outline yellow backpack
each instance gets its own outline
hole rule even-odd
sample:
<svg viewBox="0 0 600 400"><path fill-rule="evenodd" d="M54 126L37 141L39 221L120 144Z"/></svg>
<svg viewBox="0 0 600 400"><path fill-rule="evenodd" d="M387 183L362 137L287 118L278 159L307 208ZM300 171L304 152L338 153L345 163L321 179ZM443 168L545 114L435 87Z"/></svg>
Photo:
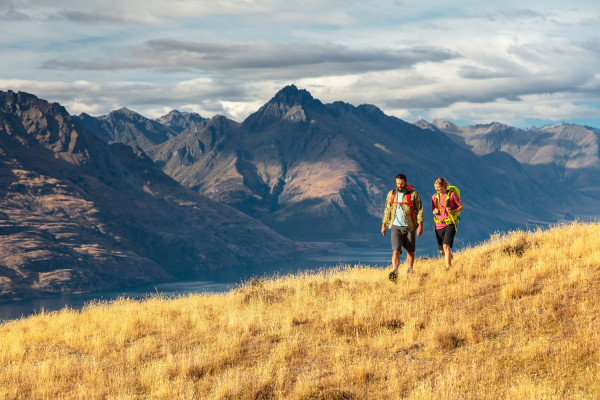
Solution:
<svg viewBox="0 0 600 400"><path fill-rule="evenodd" d="M457 229L457 223L459 220L460 215L460 211L454 213L449 213L449 216L442 221L438 220L437 216L434 216L434 222L437 223L454 224ZM454 186L447 186L447 192L445 200L445 207L448 207L450 196L451 193L455 193L458 199L461 199L460 191L458 187ZM440 194L436 192L436 207L439 208L439 204Z"/></svg>

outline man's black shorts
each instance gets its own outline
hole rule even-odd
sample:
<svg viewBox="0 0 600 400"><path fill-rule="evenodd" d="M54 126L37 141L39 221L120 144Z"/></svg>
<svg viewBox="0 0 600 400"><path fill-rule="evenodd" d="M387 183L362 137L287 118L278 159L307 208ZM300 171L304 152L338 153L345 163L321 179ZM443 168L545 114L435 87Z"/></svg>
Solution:
<svg viewBox="0 0 600 400"><path fill-rule="evenodd" d="M443 244L447 244L452 248L455 235L456 231L456 228L454 224L450 224L445 227L440 229L436 229L435 232L438 244L439 249L442 250L443 248Z"/></svg>
<svg viewBox="0 0 600 400"><path fill-rule="evenodd" d="M415 231L411 232L408 227L402 227L393 225L391 229L391 235L392 251L401 251L403 246L406 250L406 251L410 253L415 252L415 248L416 236Z"/></svg>

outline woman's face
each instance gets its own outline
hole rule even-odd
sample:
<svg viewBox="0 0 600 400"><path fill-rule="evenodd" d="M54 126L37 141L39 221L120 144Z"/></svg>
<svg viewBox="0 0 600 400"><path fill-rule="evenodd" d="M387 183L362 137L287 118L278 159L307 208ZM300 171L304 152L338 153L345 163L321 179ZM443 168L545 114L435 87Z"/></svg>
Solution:
<svg viewBox="0 0 600 400"><path fill-rule="evenodd" d="M439 183L435 183L434 186L435 190L440 194L446 194L447 191L445 186L440 185Z"/></svg>

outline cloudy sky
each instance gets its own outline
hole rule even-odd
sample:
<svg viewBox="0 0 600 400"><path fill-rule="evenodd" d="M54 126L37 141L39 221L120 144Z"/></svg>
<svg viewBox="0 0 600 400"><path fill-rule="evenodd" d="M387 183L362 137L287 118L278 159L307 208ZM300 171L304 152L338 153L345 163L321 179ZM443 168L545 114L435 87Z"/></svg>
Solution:
<svg viewBox="0 0 600 400"><path fill-rule="evenodd" d="M404 0L311 0L299 1L277 0L0 0L0 90L27 91L47 100L60 102L73 114L102 115L124 106L153 119L173 109L197 112L207 118L219 113L240 121L263 105L281 88L292 83L324 102L342 101L356 105L367 103L376 105L386 113L411 122L423 119L445 118L461 125L496 121L522 127L562 121L600 127L600 6L597 0L412 1Z"/></svg>

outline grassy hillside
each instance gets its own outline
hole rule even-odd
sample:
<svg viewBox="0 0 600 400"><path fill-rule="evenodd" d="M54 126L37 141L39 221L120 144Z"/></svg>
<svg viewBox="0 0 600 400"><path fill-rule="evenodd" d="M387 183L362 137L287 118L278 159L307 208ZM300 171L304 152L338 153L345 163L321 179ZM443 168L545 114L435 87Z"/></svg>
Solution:
<svg viewBox="0 0 600 400"><path fill-rule="evenodd" d="M600 224L575 224L531 233L519 232L493 237L481 246L456 253L454 269L445 273L442 259L417 260L414 275L400 278L396 285L387 280L387 271L365 266L346 267L323 273L251 281L231 293L148 300L141 303L124 299L110 304L93 304L83 310L43 314L0 325L0 398L187 399L546 399L600 399Z"/></svg>

